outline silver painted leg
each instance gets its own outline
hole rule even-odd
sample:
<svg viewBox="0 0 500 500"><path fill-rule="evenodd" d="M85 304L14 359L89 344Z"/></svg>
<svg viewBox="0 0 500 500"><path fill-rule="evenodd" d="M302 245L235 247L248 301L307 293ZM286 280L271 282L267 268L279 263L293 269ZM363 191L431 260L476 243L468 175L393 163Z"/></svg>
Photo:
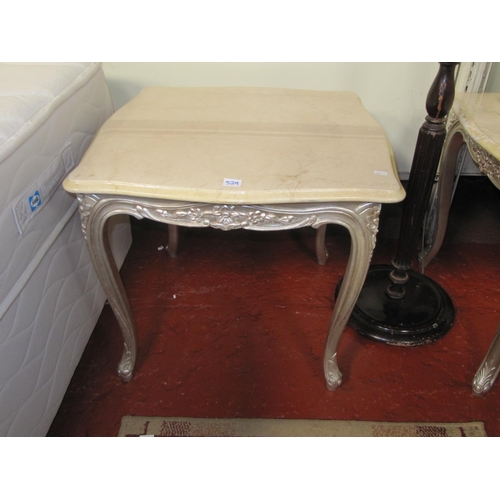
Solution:
<svg viewBox="0 0 500 500"><path fill-rule="evenodd" d="M346 271L333 311L324 356L324 372L327 388L332 391L338 388L342 382L342 376L337 364L337 349L339 341L353 310L364 283L375 245L380 209L380 205L362 205L352 212L335 221L347 228L351 236L351 249Z"/></svg>
<svg viewBox="0 0 500 500"><path fill-rule="evenodd" d="M126 293L111 251L106 230L108 220L110 216L120 213L129 213L125 211L109 212L107 204L100 202L98 197L94 196L83 195L78 197L80 204L80 211L82 222L82 227L88 246L93 265L110 304L119 323L123 337L123 353L117 370L120 377L125 383L131 380L136 359L136 327L135 322Z"/></svg>
<svg viewBox="0 0 500 500"><path fill-rule="evenodd" d="M326 230L327 226L326 224L319 227L316 232L316 253L317 261L319 265L325 265L328 258L328 254L325 243Z"/></svg>
<svg viewBox="0 0 500 500"><path fill-rule="evenodd" d="M479 396L483 395L491 389L500 371L500 326L499 324L494 339L486 355L474 377L472 387L474 395Z"/></svg>
<svg viewBox="0 0 500 500"><path fill-rule="evenodd" d="M167 248L167 252L171 258L173 258L177 257L178 244L179 238L178 231L178 227L174 225L169 224L168 227L169 239Z"/></svg>
<svg viewBox="0 0 500 500"><path fill-rule="evenodd" d="M473 394L479 396L488 392L493 385L500 371L500 326L499 324L494 339L490 347L473 380ZM486 174L496 187L500 190L500 160L492 156L479 146L470 141L469 150L473 159L481 171Z"/></svg>

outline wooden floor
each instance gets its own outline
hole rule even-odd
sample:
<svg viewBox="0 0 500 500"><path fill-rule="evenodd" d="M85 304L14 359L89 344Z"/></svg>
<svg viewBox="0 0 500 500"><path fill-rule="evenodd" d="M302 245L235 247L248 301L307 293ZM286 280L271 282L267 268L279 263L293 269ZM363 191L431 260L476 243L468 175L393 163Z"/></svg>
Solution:
<svg viewBox="0 0 500 500"><path fill-rule="evenodd" d="M48 436L116 436L123 415L206 417L247 417L439 422L484 421L488 436L500 436L500 382L482 399L472 395L470 382L489 346L500 319L500 193L484 178L461 178L444 247L425 272L449 293L456 307L456 320L451 332L431 345L408 348L389 346L366 339L348 327L340 342L338 360L345 382L335 393L325 390L322 363L324 343L334 301L333 292L344 271L349 251L349 238L344 229L330 226L326 235L330 259L324 267L314 261L314 231L309 228L285 232L261 233L240 230L225 232L209 229L182 229L178 257L170 260L164 248L168 243L167 226L147 221L133 221L133 245L121 272L136 317L139 334L136 374L129 384L122 383L115 372L121 353L120 333L111 309L106 305L49 432ZM383 208L377 246L372 263L389 263L396 249L401 205Z"/></svg>

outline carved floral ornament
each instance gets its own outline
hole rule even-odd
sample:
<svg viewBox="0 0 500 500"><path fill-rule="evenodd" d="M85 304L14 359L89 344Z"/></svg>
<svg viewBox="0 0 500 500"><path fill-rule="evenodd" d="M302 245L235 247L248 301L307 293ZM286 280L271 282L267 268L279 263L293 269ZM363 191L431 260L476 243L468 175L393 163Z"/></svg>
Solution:
<svg viewBox="0 0 500 500"><path fill-rule="evenodd" d="M458 122L459 118L457 114L452 110L449 115L446 127L448 131Z"/></svg>
<svg viewBox="0 0 500 500"><path fill-rule="evenodd" d="M486 361L480 368L476 374L473 381L473 388L476 393L480 394L488 392L495 380L498 367L496 366L490 366Z"/></svg>
<svg viewBox="0 0 500 500"><path fill-rule="evenodd" d="M477 165L480 171L500 181L500 163L495 157L490 154L475 142L469 138L468 142L469 150L474 161Z"/></svg>
<svg viewBox="0 0 500 500"><path fill-rule="evenodd" d="M378 230L379 224L379 220L381 209L381 205L379 204L377 205L371 205L363 207L359 214L364 217L368 228L372 234L372 240L373 238L372 244L374 248L376 241L376 237Z"/></svg>
<svg viewBox="0 0 500 500"><path fill-rule="evenodd" d="M216 205L204 207L190 207L186 209L171 210L155 209L161 218L169 219L175 221L182 221L193 222L202 225L224 230L228 230L258 226L283 227L301 225L310 225L315 222L316 217L298 217L290 215L282 215L273 213L269 213L259 209L244 207L238 207L230 205Z"/></svg>
<svg viewBox="0 0 500 500"><path fill-rule="evenodd" d="M471 137L462 123L459 123L459 116L452 110L447 126L449 133L452 133L452 129L461 133L462 134L467 145L467 148L473 160L481 172L499 181L500 181L500 164L499 160L489 153L474 140Z"/></svg>
<svg viewBox="0 0 500 500"><path fill-rule="evenodd" d="M380 211L380 204L367 203L352 204L352 208L330 207L323 208L320 204L312 210L302 212L297 208L290 209L279 207L274 210L268 207L237 205L215 205L202 203L194 204L178 204L174 202L168 202L164 203L122 199L113 197L103 198L97 195L83 195L78 195L83 232L86 234L88 218L96 205L114 213L126 213L141 218L147 218L161 222L187 226L210 227L225 230L245 228L249 229L253 228L262 230L291 229L309 226L317 226L323 223L335 223L342 214L349 217L359 216L372 234L374 246L377 231ZM331 209L334 214L332 218Z"/></svg>
<svg viewBox="0 0 500 500"><path fill-rule="evenodd" d="M90 195L78 194L77 197L79 204L79 209L81 221L81 226L85 239L87 234L87 224L88 218L93 207L100 198L95 195Z"/></svg>

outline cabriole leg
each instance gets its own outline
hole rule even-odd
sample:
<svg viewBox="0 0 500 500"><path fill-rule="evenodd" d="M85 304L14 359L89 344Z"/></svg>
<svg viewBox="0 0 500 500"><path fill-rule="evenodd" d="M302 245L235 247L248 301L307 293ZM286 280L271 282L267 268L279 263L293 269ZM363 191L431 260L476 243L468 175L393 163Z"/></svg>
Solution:
<svg viewBox="0 0 500 500"><path fill-rule="evenodd" d="M380 209L380 204L369 205L365 204L348 214L343 214L338 220L332 220L332 223L339 223L348 229L351 237L351 248L345 275L342 281L333 312L326 344L324 356L324 372L328 390L336 390L342 384L342 376L337 364L337 349L339 341L353 310L364 283L371 259L376 239Z"/></svg>
<svg viewBox="0 0 500 500"><path fill-rule="evenodd" d="M109 245L107 229L107 221L113 215L127 212L110 211L106 204L100 203L97 197L85 195L79 197L82 226L88 246L91 259L98 277L120 326L123 337L123 354L118 366L118 374L123 381L127 382L131 380L136 359L136 326L127 296Z"/></svg>
<svg viewBox="0 0 500 500"><path fill-rule="evenodd" d="M483 395L489 391L493 385L500 371L500 325L499 325L496 332L495 337L486 355L474 377L472 386L474 395L479 396Z"/></svg>

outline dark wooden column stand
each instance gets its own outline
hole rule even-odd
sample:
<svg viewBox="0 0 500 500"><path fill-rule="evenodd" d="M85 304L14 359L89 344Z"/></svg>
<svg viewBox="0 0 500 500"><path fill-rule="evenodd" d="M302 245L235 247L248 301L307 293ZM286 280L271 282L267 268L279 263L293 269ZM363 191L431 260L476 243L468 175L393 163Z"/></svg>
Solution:
<svg viewBox="0 0 500 500"><path fill-rule="evenodd" d="M389 344L410 346L430 343L444 336L452 326L455 314L453 303L442 287L429 278L411 269L416 252L424 217L428 204L446 133L446 117L453 103L455 90L454 75L457 63L440 63L439 70L427 96L426 107L428 115L419 132L413 159L403 210L397 253L391 265L370 266L364 286L348 324L363 335Z"/></svg>

